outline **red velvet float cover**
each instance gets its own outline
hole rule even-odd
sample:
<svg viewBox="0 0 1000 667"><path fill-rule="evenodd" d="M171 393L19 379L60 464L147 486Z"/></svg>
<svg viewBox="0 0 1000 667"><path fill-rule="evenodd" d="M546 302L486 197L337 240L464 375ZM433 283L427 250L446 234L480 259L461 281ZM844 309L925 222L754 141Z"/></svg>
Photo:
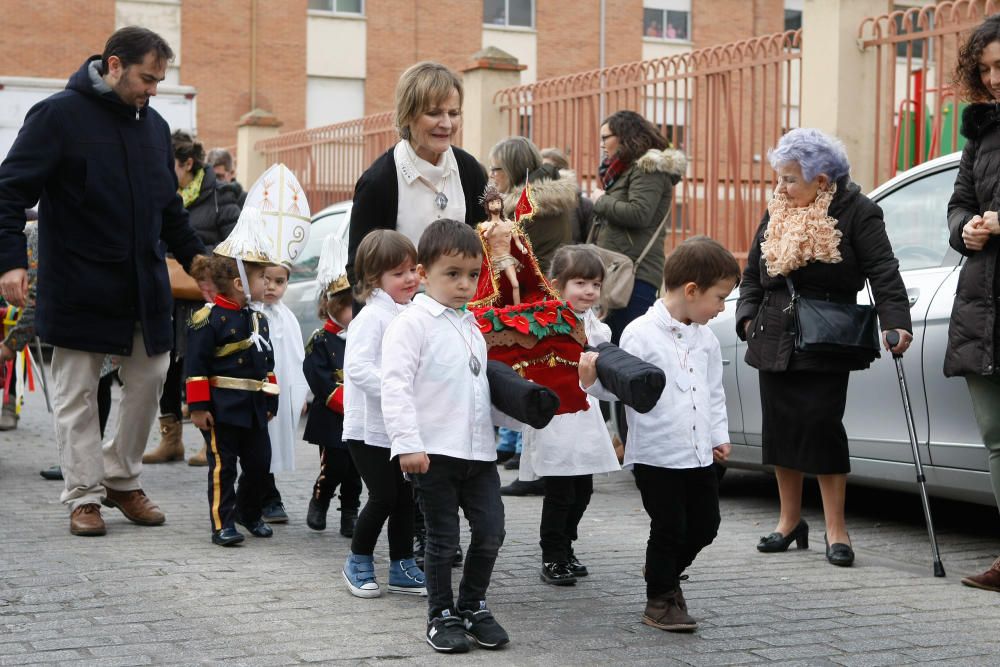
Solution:
<svg viewBox="0 0 1000 667"><path fill-rule="evenodd" d="M586 394L579 388L578 363L586 338L582 325L566 301L546 300L499 308L472 309L489 346L488 357L508 364L522 376L555 391L560 400L559 415L589 409Z"/></svg>

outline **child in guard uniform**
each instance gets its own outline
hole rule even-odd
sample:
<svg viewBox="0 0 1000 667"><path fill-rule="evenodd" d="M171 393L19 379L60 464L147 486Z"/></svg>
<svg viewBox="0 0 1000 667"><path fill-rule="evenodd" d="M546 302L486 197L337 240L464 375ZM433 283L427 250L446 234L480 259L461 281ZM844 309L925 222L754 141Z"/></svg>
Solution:
<svg viewBox="0 0 1000 667"><path fill-rule="evenodd" d="M333 233L324 240L317 271L317 281L321 287L319 316L325 320L324 327L315 331L307 343L303 371L314 396L303 436L306 441L318 445L320 456L320 472L314 484L307 512L307 525L314 530L325 530L327 513L333 495L340 486L340 535L352 537L360 506L361 478L348 449L342 438L344 407L343 397L344 365L347 329L352 318L353 297L346 273L346 248Z"/></svg>
<svg viewBox="0 0 1000 667"><path fill-rule="evenodd" d="M260 301L265 290L264 267L276 263L260 212L253 207L243 209L238 223L229 237L215 248L212 257L198 257L192 267L193 276L212 279L219 293L214 302L195 312L189 320L187 351L185 365L187 397L192 421L202 431L208 446L208 492L213 544L228 546L242 542L245 537L234 526L238 521L257 537L271 537L272 529L261 520L262 497L270 467L270 446L267 423L278 410L278 390L266 316L248 306L251 301ZM247 481L234 491L238 460Z"/></svg>

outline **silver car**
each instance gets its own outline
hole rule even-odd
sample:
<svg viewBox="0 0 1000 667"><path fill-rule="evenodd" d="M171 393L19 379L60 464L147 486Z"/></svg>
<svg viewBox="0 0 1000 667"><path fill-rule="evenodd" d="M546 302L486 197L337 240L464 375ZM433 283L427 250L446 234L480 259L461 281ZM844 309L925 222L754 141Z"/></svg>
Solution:
<svg viewBox="0 0 1000 667"><path fill-rule="evenodd" d="M343 244L347 245L350 216L352 201L343 201L325 208L313 215L308 241L292 270L288 288L283 301L294 313L300 324L304 341L317 329L323 327L323 322L318 315L318 303L319 287L316 282L316 274L319 256L325 238L330 234L337 234L341 239Z"/></svg>
<svg viewBox="0 0 1000 667"><path fill-rule="evenodd" d="M964 379L944 377L943 368L948 326L962 257L949 246L946 218L947 203L952 193L961 153L954 153L912 168L875 189L869 196L883 208L887 230L909 295L915 340L903 358L929 492L939 496L991 505L995 504L989 479L987 453L978 430ZM885 351L868 370L851 374L844 424L850 441L852 482L893 489L916 490L915 473L894 363ZM730 434L733 445L731 465L740 468L761 468L761 445L762 421L757 371L744 362L746 346L735 334L734 316L737 291L728 299L725 312L709 324L721 342ZM870 303L867 291L859 293L859 303Z"/></svg>

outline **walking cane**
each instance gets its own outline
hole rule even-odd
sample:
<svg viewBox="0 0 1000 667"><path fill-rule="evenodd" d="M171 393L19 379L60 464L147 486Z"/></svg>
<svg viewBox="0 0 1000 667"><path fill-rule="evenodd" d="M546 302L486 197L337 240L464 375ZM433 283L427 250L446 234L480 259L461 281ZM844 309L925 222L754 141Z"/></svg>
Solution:
<svg viewBox="0 0 1000 667"><path fill-rule="evenodd" d="M53 412L48 389L48 385L44 367L44 359L40 339L37 335L34 340L37 352L37 366L39 371L41 383L47 407L49 413Z"/></svg>
<svg viewBox="0 0 1000 667"><path fill-rule="evenodd" d="M896 368L902 399L909 437L915 465L917 481L919 485L925 519L930 540L932 546L933 570L935 577L944 577L945 573L942 563L935 534L926 486L926 480L923 470L919 452L913 416L901 354L892 353ZM890 347L896 347L900 340L899 333L893 330L886 333L886 340Z"/></svg>

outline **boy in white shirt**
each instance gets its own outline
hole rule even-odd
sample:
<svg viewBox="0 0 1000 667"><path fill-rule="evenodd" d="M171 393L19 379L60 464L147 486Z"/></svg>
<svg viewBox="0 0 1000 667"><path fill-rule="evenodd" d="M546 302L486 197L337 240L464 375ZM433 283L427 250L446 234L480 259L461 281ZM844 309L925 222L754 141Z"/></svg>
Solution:
<svg viewBox="0 0 1000 667"><path fill-rule="evenodd" d="M415 296L412 306L393 320L385 332L382 349L382 411L393 457L398 456L401 470L410 475L418 491L427 531L425 570L429 609L426 640L436 651L456 653L469 651L468 634L480 647L494 649L508 643L509 637L486 607L485 596L500 546L505 538L504 510L499 491L493 423L503 418L492 413L486 369L487 346L472 314L464 306L474 296L481 268L482 244L472 227L446 218L433 222L422 234L418 248L418 271L427 293ZM461 507L471 526L471 541L466 556L456 607L452 590L452 561L459 542L459 511ZM517 422L502 425L520 427Z"/></svg>
<svg viewBox="0 0 1000 667"><path fill-rule="evenodd" d="M738 282L741 270L731 253L713 239L702 236L685 240L667 257L664 267L665 293L648 311L625 327L619 347L665 371L667 384L656 406L645 415L626 407L628 431L624 468L631 468L651 523L644 573L647 585L647 604L642 619L645 624L668 631L693 631L698 625L689 615L679 583L682 575L700 551L714 540L720 523L717 475L711 464L727 460L730 450L720 343L706 324L725 309L725 300ZM582 387L589 393L606 401L614 398L601 385L596 372L596 352L582 354L579 369Z"/></svg>

